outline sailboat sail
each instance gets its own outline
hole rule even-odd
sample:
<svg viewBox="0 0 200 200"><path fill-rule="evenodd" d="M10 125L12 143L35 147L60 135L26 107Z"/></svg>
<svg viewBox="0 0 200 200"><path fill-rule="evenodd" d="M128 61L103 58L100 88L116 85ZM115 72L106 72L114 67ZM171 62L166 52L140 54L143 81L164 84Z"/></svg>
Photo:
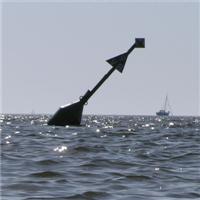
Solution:
<svg viewBox="0 0 200 200"><path fill-rule="evenodd" d="M156 113L157 116L169 116L169 115L171 112L169 110L171 106L169 104L168 96L166 96L164 104L162 108L157 112Z"/></svg>

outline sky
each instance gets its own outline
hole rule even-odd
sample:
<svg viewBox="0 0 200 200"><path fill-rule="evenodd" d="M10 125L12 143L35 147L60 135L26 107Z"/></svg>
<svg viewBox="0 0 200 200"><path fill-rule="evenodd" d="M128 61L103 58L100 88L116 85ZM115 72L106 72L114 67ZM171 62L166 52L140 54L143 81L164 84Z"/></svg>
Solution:
<svg viewBox="0 0 200 200"><path fill-rule="evenodd" d="M125 68L122 74L116 70L111 76L91 98L84 110L84 114L109 114L132 115L154 115L161 107L167 94L174 115L199 115L200 102L199 59L199 1L128 1L124 2L120 1L41 1L34 2L28 1L7 1L1 4L1 77L1 113L44 113L53 114L61 106L76 101L89 89L91 90L111 67L105 60L127 51L134 42L136 37L144 37L146 45L145 49L134 49L128 58Z"/></svg>

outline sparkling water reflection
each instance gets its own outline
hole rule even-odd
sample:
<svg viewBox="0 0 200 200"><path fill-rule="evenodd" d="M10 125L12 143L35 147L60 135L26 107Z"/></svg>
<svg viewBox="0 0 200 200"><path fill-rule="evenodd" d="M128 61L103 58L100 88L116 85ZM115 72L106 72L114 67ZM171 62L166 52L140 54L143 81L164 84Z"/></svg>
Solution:
<svg viewBox="0 0 200 200"><path fill-rule="evenodd" d="M48 115L1 115L0 117L2 130L1 134L2 200L55 199L84 199L99 200L107 199L111 200L148 199L153 200L200 199L200 188L199 184L200 178L200 118L196 117L169 117L163 118L148 116L98 116L92 115L83 117L83 125L79 127L68 126L62 127L47 126Z"/></svg>

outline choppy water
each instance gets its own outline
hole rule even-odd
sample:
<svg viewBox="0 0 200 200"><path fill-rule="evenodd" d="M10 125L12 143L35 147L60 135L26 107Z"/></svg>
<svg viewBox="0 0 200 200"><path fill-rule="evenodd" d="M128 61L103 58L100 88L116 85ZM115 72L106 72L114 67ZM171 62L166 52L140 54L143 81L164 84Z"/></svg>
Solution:
<svg viewBox="0 0 200 200"><path fill-rule="evenodd" d="M10 200L55 199L62 200L66 199L73 200L151 200L200 199L200 118L194 117L168 117L164 118L135 116L83 116L83 126L79 127L55 127L46 125L48 116L40 115L1 115L1 131L1 194L2 200Z"/></svg>

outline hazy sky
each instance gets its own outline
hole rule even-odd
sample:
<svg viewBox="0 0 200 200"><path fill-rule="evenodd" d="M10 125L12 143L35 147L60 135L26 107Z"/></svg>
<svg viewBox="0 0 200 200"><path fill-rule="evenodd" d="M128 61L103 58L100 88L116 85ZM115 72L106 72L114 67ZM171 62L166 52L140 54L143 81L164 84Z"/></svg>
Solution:
<svg viewBox="0 0 200 200"><path fill-rule="evenodd" d="M1 50L2 54L2 112L7 113L29 113L33 111L37 113L54 113L59 106L75 101L88 90L92 88L111 67L105 60L125 52L134 43L135 37L146 37L146 49L135 49L129 57L122 75L117 70L111 76L90 100L84 110L84 114L125 114L136 115L140 114L153 115L159 110L164 102L165 95L168 94L174 115L198 115L199 103L199 28L199 1L187 2L165 2L161 1L141 2L131 1L123 3L119 1L115 2L67 2L62 1L58 3L45 1L34 3L22 1L26 3L3 3L2 8L2 24L1 28L2 40Z"/></svg>

